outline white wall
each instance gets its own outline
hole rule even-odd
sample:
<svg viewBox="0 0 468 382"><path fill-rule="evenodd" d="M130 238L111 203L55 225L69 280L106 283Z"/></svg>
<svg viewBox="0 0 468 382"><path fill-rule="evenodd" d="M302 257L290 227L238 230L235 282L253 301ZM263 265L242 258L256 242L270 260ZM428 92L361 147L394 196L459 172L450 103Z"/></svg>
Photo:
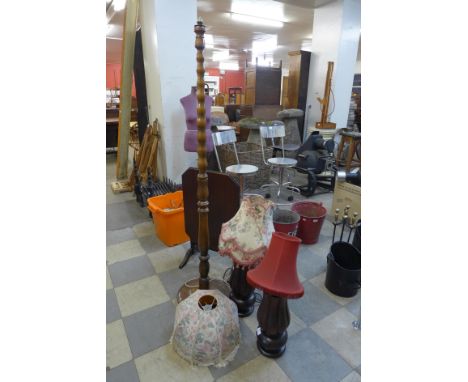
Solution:
<svg viewBox="0 0 468 382"><path fill-rule="evenodd" d="M197 21L197 7L196 0L184 0L182 7L179 2L172 0L140 0L140 17L149 113L150 122L158 118L161 128L162 142L158 158L158 176L164 175L176 181L180 181L182 173L190 166L195 164L196 153L186 153L183 148L184 135L186 127L184 111L179 101L184 96L190 93L191 87L196 84L196 62L195 35L193 28Z"/></svg>
<svg viewBox="0 0 468 382"><path fill-rule="evenodd" d="M338 128L346 127L349 114L350 101L357 57L360 37L360 0L343 0L343 8L341 28L341 35L338 50L338 55L335 68L333 89L335 102L335 109L333 114L329 119L336 123Z"/></svg>
<svg viewBox="0 0 468 382"><path fill-rule="evenodd" d="M355 70L355 74L360 74L361 72L361 61L359 60L360 61L356 61Z"/></svg>
<svg viewBox="0 0 468 382"><path fill-rule="evenodd" d="M335 62L332 83L332 89L335 100L334 111L330 118L330 122L335 122L338 128L345 127L349 111L351 92L356 63L357 54L360 32L360 0L338 0L315 9L312 35L311 60L309 72L309 82L307 103L308 107L307 126L314 126L321 117L321 107L316 97L323 98L328 61ZM330 105L330 111L333 111L333 99Z"/></svg>

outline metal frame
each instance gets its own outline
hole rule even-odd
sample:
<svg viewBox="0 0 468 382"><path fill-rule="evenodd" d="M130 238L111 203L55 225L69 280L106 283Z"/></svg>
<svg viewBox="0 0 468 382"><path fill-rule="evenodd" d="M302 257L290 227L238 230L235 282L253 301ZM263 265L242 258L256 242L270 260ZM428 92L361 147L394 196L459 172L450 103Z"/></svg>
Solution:
<svg viewBox="0 0 468 382"><path fill-rule="evenodd" d="M296 187L291 186L291 182L289 180L289 175L287 173L288 181L283 183L283 173L288 167L273 164L268 162L265 158L263 141L265 140L265 145L266 147L267 139L271 139L272 146L275 146L275 139L279 138L281 143L280 147L281 147L282 158L284 158L284 147L285 127L284 123L281 121L274 121L269 125L264 124L260 125L260 141L263 159L264 163L272 168L278 167L279 171L279 176L278 183L272 179L271 180L272 183L266 184L261 186L261 188L266 188L272 186L277 186L278 188L277 194L278 202L280 197L282 187L297 193L300 193L300 190ZM290 197L292 198L292 194Z"/></svg>
<svg viewBox="0 0 468 382"><path fill-rule="evenodd" d="M263 140L271 139L272 146L275 146L274 138L280 138L282 155L284 159L284 147L285 127L284 123L280 121L273 121L272 125L268 125L264 124L260 125L260 141L262 153L262 157L265 164L271 166L271 164L267 162L265 158L264 151ZM266 141L265 144L266 146Z"/></svg>
<svg viewBox="0 0 468 382"><path fill-rule="evenodd" d="M228 130L226 131L212 133L215 154L220 172L224 173L226 171L223 171L219 157L218 151L217 150L217 146L221 146L227 144L232 144L233 146L237 164L241 164L239 162L236 146L237 139L234 130Z"/></svg>

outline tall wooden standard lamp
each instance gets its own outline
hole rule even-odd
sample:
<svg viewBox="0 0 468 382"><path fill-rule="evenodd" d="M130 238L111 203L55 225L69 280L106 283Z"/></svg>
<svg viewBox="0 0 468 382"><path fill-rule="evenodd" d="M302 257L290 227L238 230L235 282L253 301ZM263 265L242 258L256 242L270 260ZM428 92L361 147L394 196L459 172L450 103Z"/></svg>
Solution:
<svg viewBox="0 0 468 382"><path fill-rule="evenodd" d="M202 19L200 17L197 23L194 27L194 31L196 35L195 46L197 50L197 130L198 148L197 146L198 160L197 191L199 223L198 227L198 245L200 253L199 257L200 261L199 266L199 278L195 278L186 282L180 287L177 297L178 303L199 289L217 289L227 296L230 294L230 287L225 281L218 279L210 279L208 276L210 267L208 250L209 246L209 230L208 221L209 203L208 198L209 194L208 185L206 147L206 135L205 130L206 124L205 107L204 76L204 56L203 58L205 26Z"/></svg>

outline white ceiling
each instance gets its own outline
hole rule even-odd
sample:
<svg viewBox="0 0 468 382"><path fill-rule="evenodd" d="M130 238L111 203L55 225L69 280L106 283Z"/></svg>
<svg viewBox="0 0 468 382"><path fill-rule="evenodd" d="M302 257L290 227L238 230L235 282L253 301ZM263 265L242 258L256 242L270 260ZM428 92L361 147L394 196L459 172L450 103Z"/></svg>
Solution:
<svg viewBox="0 0 468 382"><path fill-rule="evenodd" d="M282 59L283 67L287 67L288 52L301 49L310 50L312 36L313 16L313 9L333 0L197 0L198 16L202 17L207 30L205 34L213 36L213 46L209 45L206 38L205 61L207 67L219 67L219 61L213 61L213 53L229 50L229 58L223 62L238 63L240 68L245 68L245 60L252 61L252 54L253 42L273 38L277 38L277 47L273 50L269 48L261 49L256 55L260 56L259 60L266 59L266 65L271 64L277 67ZM121 41L124 17L124 10L113 12L111 3L107 11L109 29L107 36L107 63L119 63L121 58ZM231 19L231 13L239 15L261 16L269 20L283 21L282 27L268 26L239 21Z"/></svg>

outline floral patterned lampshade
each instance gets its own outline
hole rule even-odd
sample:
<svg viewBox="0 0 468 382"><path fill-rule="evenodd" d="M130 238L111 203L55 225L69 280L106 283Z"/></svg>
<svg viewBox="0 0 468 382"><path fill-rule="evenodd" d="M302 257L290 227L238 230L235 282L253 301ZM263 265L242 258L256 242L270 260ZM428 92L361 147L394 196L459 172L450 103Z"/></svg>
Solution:
<svg viewBox="0 0 468 382"><path fill-rule="evenodd" d="M195 366L207 366L214 365L218 367L223 367L235 357L240 343L240 331L237 306L229 299L217 290L198 290L179 303L176 309L175 323L171 341L176 352L183 358Z"/></svg>
<svg viewBox="0 0 468 382"><path fill-rule="evenodd" d="M240 208L234 217L230 220L222 225L219 241L219 254L222 256L229 256L236 265L244 267L253 267L261 261L267 249L274 231L273 218L273 212L274 204L269 200L259 195L246 195L243 199Z"/></svg>

